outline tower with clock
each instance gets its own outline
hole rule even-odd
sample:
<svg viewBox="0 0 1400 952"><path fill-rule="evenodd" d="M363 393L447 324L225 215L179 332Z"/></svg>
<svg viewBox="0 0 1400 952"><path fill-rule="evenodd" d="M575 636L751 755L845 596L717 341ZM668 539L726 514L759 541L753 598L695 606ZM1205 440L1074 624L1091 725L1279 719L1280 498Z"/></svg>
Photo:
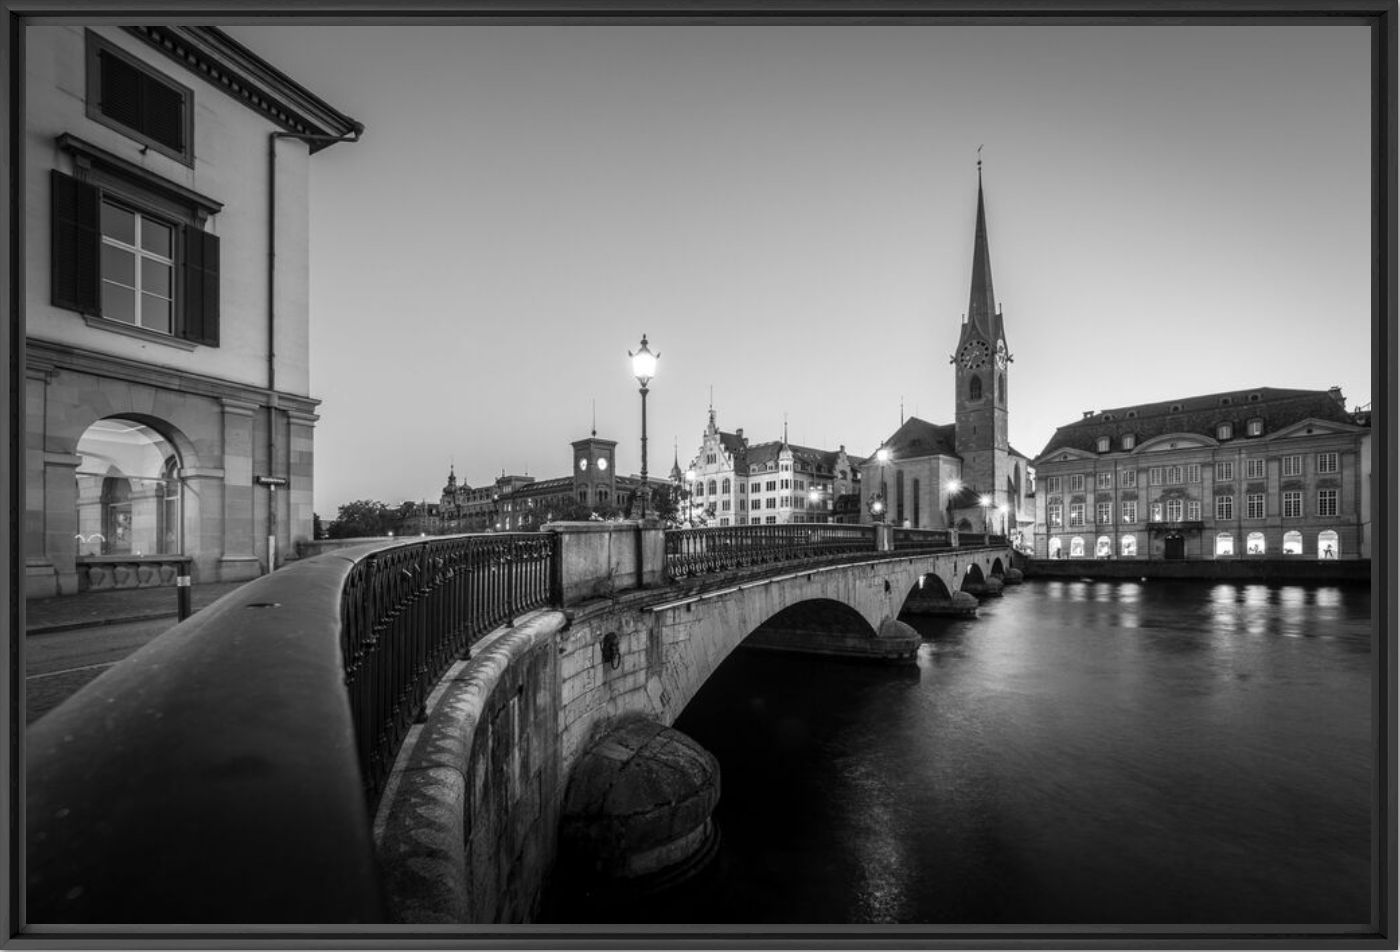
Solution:
<svg viewBox="0 0 1400 952"><path fill-rule="evenodd" d="M968 488L993 497L993 506L1016 501L1008 498L1017 479L1008 441L1008 370L1011 359L1007 348L1002 317L994 296L989 256L980 159L978 163L978 190L970 300L953 361L955 368L955 448L962 460L962 484Z"/></svg>
<svg viewBox="0 0 1400 952"><path fill-rule="evenodd" d="M616 500L616 476L614 466L616 441L597 438L595 430L589 437L572 443L574 464L573 469L573 482L575 499L587 506L611 505Z"/></svg>

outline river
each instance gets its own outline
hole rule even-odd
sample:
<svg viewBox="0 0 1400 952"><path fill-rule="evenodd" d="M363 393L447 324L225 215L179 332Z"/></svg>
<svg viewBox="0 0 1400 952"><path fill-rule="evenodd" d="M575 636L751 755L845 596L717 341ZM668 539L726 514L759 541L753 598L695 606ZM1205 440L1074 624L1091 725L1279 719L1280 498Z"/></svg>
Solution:
<svg viewBox="0 0 1400 952"><path fill-rule="evenodd" d="M724 663L675 724L715 754L722 765L719 854L697 878L629 909L630 921L708 923L1161 924L1365 922L1369 918L1373 747L1370 591L1362 588L1150 581L1138 583L1032 581L983 603L977 619L910 619L925 637L915 666L891 667L740 650Z"/></svg>

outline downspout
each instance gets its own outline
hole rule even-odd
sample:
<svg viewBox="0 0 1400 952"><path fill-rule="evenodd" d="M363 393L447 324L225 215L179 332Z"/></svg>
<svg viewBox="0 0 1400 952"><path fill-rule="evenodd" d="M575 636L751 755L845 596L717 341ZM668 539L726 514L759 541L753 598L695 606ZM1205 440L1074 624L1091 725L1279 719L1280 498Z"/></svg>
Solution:
<svg viewBox="0 0 1400 952"><path fill-rule="evenodd" d="M269 136L268 168L267 307L267 474L265 481L268 491L267 572L271 573L276 567L277 503L276 495L277 479L273 472L275 465L277 393L276 389L275 348L276 311L275 304L276 212L276 143L279 138L295 138L305 142L357 142L365 129L362 123L352 121L352 132L342 136L306 134L290 132L272 132ZM289 486L290 476L281 479Z"/></svg>

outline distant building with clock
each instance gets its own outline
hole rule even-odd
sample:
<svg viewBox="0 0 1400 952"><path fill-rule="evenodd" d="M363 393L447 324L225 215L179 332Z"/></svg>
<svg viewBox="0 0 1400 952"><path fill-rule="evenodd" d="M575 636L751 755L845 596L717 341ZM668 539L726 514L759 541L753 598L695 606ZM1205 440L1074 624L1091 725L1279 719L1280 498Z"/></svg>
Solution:
<svg viewBox="0 0 1400 952"><path fill-rule="evenodd" d="M501 475L489 485L475 488L458 481L453 467L436 507L436 521L437 533L444 534L490 531L522 531L535 529L550 521L584 518L617 518L637 515L640 477L618 475L615 466L616 441L599 438L594 430L589 437L572 442L572 467L569 475L540 480L528 475ZM671 490L667 480L647 478L654 494L664 496Z"/></svg>
<svg viewBox="0 0 1400 952"><path fill-rule="evenodd" d="M1039 558L1192 559L1355 559L1371 557L1371 435L1369 411L1348 411L1340 388L1323 391L1259 387L1084 413L1081 419L1058 428L1036 460L1040 486L1035 553Z"/></svg>
<svg viewBox="0 0 1400 952"><path fill-rule="evenodd" d="M954 354L955 422L939 425L911 416L883 442L877 451L861 465L862 522L887 521L914 528L956 527L964 531L1004 533L1027 544L1034 526L1034 472L1028 457L1011 447L1008 440L1009 374L1010 354L1007 346L1003 316L995 301L991 273L984 198L979 161L977 205L969 307L960 328L958 344Z"/></svg>

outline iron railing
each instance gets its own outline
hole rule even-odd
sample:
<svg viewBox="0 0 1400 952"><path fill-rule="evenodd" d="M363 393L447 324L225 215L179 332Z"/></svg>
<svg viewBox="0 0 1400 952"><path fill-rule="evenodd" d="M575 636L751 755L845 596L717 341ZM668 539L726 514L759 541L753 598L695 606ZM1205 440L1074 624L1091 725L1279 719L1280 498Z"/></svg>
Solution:
<svg viewBox="0 0 1400 952"><path fill-rule="evenodd" d="M920 529L897 527L893 529L892 543L895 550L920 550L942 548L947 548L953 545L950 531L946 529Z"/></svg>
<svg viewBox="0 0 1400 952"><path fill-rule="evenodd" d="M875 549L875 526L805 523L792 524L682 529L669 530L664 534L667 568L671 578L677 579L772 564L780 564L861 553L873 553Z"/></svg>
<svg viewBox="0 0 1400 952"><path fill-rule="evenodd" d="M479 638L521 614L557 601L556 574L558 536L553 533L495 533L418 541L375 552L354 565L343 586L341 640L345 673L366 796L373 804L383 789L399 747L412 724L422 715L428 694L454 661L462 658Z"/></svg>

